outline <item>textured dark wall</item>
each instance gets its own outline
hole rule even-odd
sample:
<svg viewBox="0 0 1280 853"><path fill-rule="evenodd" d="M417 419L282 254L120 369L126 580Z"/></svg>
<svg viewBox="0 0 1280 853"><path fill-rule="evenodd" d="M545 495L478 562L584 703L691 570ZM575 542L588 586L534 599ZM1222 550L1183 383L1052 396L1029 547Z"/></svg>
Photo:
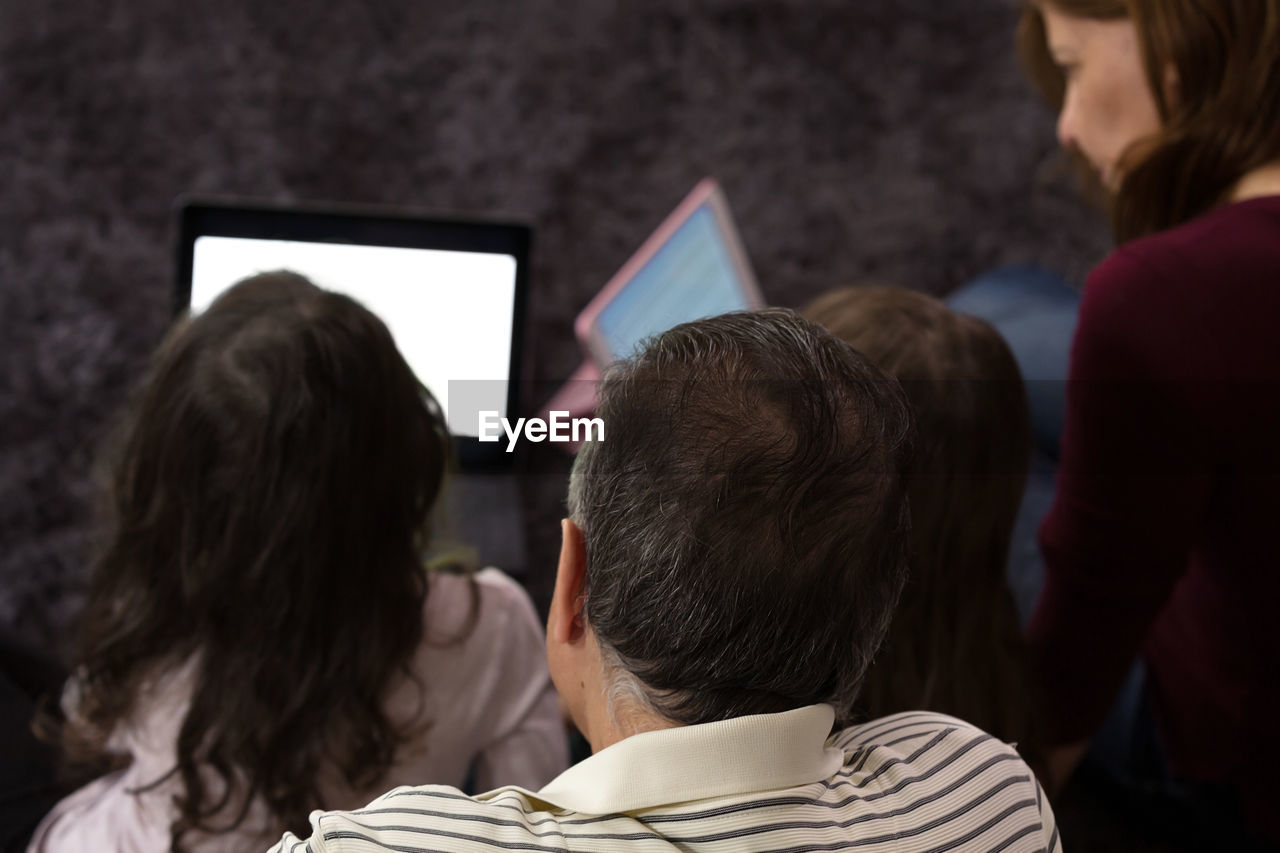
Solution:
<svg viewBox="0 0 1280 853"><path fill-rule="evenodd" d="M1013 14L1008 0L633 0L472 0L468 2L235 0L207 6L156 0L103 4L80 0L0 0L0 608L0 620L42 644L57 644L75 614L85 575L90 460L103 428L168 322L172 266L171 200L185 191L464 210L526 219L537 229L528 357L543 380L563 379L579 361L570 319L698 178L713 173L724 185L763 288L778 305L797 306L827 287L870 277L942 292L994 263L1037 260L1077 280L1108 245L1104 228L1075 198L1052 153L1052 119L1017 74L1010 43ZM563 464L526 488L536 595L554 561Z"/></svg>

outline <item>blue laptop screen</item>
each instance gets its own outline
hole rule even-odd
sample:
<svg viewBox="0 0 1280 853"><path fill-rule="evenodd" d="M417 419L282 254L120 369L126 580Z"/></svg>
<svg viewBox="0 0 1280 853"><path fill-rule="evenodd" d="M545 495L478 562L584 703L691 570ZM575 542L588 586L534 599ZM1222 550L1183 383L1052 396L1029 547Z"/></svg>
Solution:
<svg viewBox="0 0 1280 853"><path fill-rule="evenodd" d="M752 307L745 301L743 284L710 204L703 204L681 225L601 312L595 323L614 359L632 355L644 339L681 323Z"/></svg>

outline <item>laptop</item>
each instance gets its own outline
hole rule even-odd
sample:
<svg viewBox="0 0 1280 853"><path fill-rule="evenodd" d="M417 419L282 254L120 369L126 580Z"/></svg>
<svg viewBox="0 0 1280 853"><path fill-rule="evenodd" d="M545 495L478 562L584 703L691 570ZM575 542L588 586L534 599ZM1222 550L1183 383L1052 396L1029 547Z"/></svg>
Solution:
<svg viewBox="0 0 1280 853"><path fill-rule="evenodd" d="M305 275L320 287L351 295L385 322L410 367L441 404L449 424L460 471L449 481L436 542L471 547L481 565L495 565L518 577L526 568L524 531L513 457L500 444L479 441L479 413L487 411L506 417L518 409L531 232L527 225L360 207L333 207L234 200L186 199L179 202L180 226L176 283L176 310L198 313L235 282L259 272L286 269Z"/></svg>
<svg viewBox="0 0 1280 853"><path fill-rule="evenodd" d="M589 415L594 408L597 382L610 362L632 355L646 338L685 322L734 311L761 309L765 304L734 223L724 193L713 178L705 178L691 191L581 312L575 322L575 333L586 359L543 408L545 413L564 411L571 417Z"/></svg>

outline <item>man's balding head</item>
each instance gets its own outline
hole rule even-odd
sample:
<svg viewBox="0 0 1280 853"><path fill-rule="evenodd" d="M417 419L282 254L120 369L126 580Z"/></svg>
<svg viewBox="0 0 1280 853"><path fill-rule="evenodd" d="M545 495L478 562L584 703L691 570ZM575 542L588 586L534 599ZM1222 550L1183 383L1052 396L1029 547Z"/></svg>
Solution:
<svg viewBox="0 0 1280 853"><path fill-rule="evenodd" d="M569 496L570 518L580 530L585 574L573 596L578 615L595 635L610 704L626 702L678 724L701 723L828 702L842 719L850 711L868 664L884 634L905 577L910 527L902 477L914 429L908 405L900 387L842 341L788 310L725 315L682 325L652 339L636 357L611 366L602 384L597 415L605 420L607 440L585 444L574 467Z"/></svg>

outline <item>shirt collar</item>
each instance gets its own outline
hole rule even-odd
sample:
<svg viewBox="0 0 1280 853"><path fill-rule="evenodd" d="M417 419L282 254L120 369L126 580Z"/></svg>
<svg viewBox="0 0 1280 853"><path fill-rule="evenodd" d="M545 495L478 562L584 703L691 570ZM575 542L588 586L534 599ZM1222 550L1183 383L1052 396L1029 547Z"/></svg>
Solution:
<svg viewBox="0 0 1280 853"><path fill-rule="evenodd" d="M537 798L557 807L588 814L624 813L669 804L792 787L831 777L843 763L843 750L825 746L835 716L832 706L820 704L775 714L745 716L724 721L641 733L628 737L568 769L537 793Z"/></svg>

